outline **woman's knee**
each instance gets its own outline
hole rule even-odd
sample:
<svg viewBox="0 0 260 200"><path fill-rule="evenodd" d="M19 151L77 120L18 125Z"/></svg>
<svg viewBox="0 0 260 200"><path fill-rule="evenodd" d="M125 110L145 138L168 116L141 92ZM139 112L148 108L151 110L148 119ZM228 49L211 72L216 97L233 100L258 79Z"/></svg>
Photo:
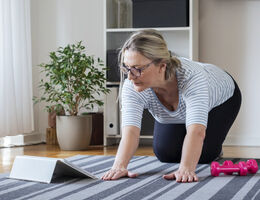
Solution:
<svg viewBox="0 0 260 200"><path fill-rule="evenodd" d="M186 128L184 124L163 124L156 121L155 121L153 142L153 146L154 152L158 159L162 162L179 162L181 157L181 153L183 141L186 134Z"/></svg>
<svg viewBox="0 0 260 200"><path fill-rule="evenodd" d="M158 159L159 160L162 162L180 162L181 156L181 150L182 148L178 146L171 145L169 146L161 144L154 143L153 146L154 153Z"/></svg>

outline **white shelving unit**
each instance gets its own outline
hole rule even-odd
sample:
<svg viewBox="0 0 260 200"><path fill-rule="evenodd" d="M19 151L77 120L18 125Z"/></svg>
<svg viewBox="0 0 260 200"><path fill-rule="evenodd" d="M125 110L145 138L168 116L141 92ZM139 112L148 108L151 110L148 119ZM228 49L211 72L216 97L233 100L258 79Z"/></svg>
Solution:
<svg viewBox="0 0 260 200"><path fill-rule="evenodd" d="M198 60L198 24L199 0L189 0L189 27L149 27L158 30L162 34L168 45L168 49L178 55L189 58L193 60ZM133 32L143 29L144 28L116 28L116 10L115 0L103 0L104 10L104 22L105 27L104 36L105 46L104 57L106 60L106 51L110 49L119 49ZM108 134L110 129L109 124L111 112L110 114L107 110L112 106L108 104L106 99L105 103L104 116L104 145L108 145L112 143L121 138L120 123L120 117L117 118L118 122L117 124L118 126L115 130L113 134ZM141 135L141 138L146 139L152 139L152 132L151 136L147 135ZM107 85L119 85L119 82L107 82Z"/></svg>

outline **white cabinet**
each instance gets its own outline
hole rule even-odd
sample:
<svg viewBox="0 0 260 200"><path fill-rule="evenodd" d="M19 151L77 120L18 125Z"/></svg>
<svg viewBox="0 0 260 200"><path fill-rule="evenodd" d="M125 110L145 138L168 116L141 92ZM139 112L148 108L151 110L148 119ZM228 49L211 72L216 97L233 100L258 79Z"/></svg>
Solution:
<svg viewBox="0 0 260 200"><path fill-rule="evenodd" d="M168 49L178 55L189 58L193 60L198 60L198 18L199 6L198 8L199 0L189 0L189 26L183 27L162 27L158 28L154 27L149 27L159 31L163 36L167 43ZM104 22L105 27L104 30L104 39L105 43L104 56L106 60L106 51L112 49L119 49L124 43L129 36L134 32L143 29L141 28L117 28L117 7L116 2L119 0L103 0L104 6L105 17ZM118 123L114 124L119 126L118 128L113 130L118 130L118 133L108 134L111 132L109 127L114 125L109 124L111 113L106 112L106 110L112 110L106 108L111 107L115 107L115 105L111 105L111 101L109 100L105 101L104 118L104 145L108 145L112 143L121 138L120 123L120 117L118 117ZM116 82L107 82L107 85L116 87L120 83ZM152 133L149 135L142 135L141 133L141 138L152 138ZM120 116L119 112L117 116ZM117 104L116 102L113 103Z"/></svg>

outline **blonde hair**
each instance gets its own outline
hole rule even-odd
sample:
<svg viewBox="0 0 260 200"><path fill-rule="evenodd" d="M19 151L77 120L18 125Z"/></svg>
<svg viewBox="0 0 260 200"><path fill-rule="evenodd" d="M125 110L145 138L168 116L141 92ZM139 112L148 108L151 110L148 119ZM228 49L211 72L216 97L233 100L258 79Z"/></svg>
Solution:
<svg viewBox="0 0 260 200"><path fill-rule="evenodd" d="M167 45L162 35L157 31L153 29L144 29L146 30L141 30L136 32L132 34L122 47L119 53L118 62L121 66L123 64L125 51L128 50L136 51L145 57L153 61L155 65L161 62L166 63L165 80L166 80L175 75L176 69L181 66L180 60L176 58L177 57L171 55L171 53L168 49ZM121 96L121 91L124 79L124 75L122 71L120 72L121 76L119 92L119 100Z"/></svg>

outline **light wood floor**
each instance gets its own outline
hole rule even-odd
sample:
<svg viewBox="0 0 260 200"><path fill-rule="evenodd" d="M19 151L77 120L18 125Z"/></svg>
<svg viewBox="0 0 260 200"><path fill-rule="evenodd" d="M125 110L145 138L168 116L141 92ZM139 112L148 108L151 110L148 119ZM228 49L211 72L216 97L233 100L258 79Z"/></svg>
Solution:
<svg viewBox="0 0 260 200"><path fill-rule="evenodd" d="M92 146L89 150L83 151L61 151L57 145L51 145L42 144L38 145L34 145L21 147L3 148L0 148L0 173L9 172L12 166L15 156L20 155L28 155L48 157L64 158L80 154L85 155L115 155L117 150L117 146L101 147L103 146ZM223 147L224 157L229 157L250 158L260 158L260 147L236 147L226 146ZM135 155L147 155L154 156L153 152L152 147L146 146L142 146L144 147L139 147Z"/></svg>

